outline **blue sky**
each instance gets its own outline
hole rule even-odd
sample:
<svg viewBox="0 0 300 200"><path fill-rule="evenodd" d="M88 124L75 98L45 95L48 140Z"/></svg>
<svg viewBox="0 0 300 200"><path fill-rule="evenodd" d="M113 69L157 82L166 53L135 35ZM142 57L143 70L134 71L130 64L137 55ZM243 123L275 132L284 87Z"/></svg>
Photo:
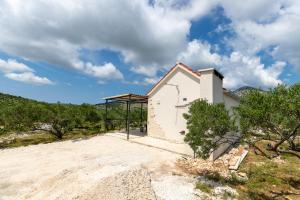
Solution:
<svg viewBox="0 0 300 200"><path fill-rule="evenodd" d="M37 1L33 0L23 1L19 0L11 1L5 0L0 2L0 92L16 95L48 102L83 103L100 103L103 97L123 93L132 93L145 94L161 76L179 61L191 66L194 70L213 66L225 75L224 86L230 89L234 89L246 85L267 89L281 83L290 85L300 81L300 32L299 1L293 0L284 1L276 0L246 0L241 3L231 0L191 0L187 1L177 0L159 0L150 2L145 0L121 1L104 1L100 0L76 1Z"/></svg>

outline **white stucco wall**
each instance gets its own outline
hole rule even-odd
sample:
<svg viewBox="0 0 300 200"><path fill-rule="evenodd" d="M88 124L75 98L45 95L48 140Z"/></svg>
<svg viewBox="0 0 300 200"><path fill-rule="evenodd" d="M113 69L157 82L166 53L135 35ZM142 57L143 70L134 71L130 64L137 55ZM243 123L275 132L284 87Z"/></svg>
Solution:
<svg viewBox="0 0 300 200"><path fill-rule="evenodd" d="M230 115L234 114L233 113L233 108L239 105L239 101L236 99L232 97L225 92L223 92L223 94L224 104L226 108L229 112ZM211 160L214 160L224 153L232 144L230 143L225 143L221 145L216 149L214 150L210 157ZM232 138L229 140L234 141L238 138L239 134L237 133L227 133L226 136L226 138ZM236 121L236 125L239 126L239 121Z"/></svg>
<svg viewBox="0 0 300 200"><path fill-rule="evenodd" d="M224 94L224 103L227 110L229 110L229 113L230 115L233 114L233 107L235 107L239 105L239 101L229 95L225 93Z"/></svg>
<svg viewBox="0 0 300 200"><path fill-rule="evenodd" d="M152 106L151 104L154 119L160 126L160 127L164 132L164 138L178 142L183 142L184 135L180 134L180 131L186 131L186 121L183 117L183 113L187 112L187 106L183 106L199 98L200 94L199 82L199 78L192 75L188 72L180 68L177 68L173 75L165 80L156 91L149 96L149 102L152 102ZM155 135L150 128L147 134L151 136Z"/></svg>

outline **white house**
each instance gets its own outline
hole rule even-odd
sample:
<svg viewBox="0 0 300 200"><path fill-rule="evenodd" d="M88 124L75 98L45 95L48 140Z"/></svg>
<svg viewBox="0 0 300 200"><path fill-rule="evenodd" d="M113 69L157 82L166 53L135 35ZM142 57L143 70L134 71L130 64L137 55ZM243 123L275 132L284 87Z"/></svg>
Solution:
<svg viewBox="0 0 300 200"><path fill-rule="evenodd" d="M183 117L183 113L187 113L189 105L196 99L207 99L208 102L213 103L217 103L224 102L227 109L231 110L231 108L239 104L239 98L227 90L223 88L223 75L213 68L203 69L196 71L181 63L178 63L148 92L148 135L154 137L165 139L176 142L181 143L183 142L184 134L187 133L186 121Z"/></svg>

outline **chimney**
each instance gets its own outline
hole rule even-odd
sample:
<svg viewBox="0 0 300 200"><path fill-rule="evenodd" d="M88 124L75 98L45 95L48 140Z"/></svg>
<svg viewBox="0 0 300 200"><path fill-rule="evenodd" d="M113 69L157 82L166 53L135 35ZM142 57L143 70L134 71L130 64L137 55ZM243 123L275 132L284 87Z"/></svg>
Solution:
<svg viewBox="0 0 300 200"><path fill-rule="evenodd" d="M202 69L197 71L200 72L201 76L200 77L200 98L205 99L210 103L219 103L223 102L223 75L215 69L213 68L208 68L206 69Z"/></svg>

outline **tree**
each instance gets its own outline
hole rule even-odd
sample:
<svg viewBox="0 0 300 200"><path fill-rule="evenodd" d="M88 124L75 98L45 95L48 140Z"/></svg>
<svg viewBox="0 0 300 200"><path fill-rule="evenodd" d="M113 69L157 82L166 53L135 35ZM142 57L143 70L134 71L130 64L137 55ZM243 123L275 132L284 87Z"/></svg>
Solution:
<svg viewBox="0 0 300 200"><path fill-rule="evenodd" d="M53 119L52 128L50 131L50 133L57 137L57 138L61 140L62 139L64 134L70 131L74 128L74 121L73 121L70 119L56 118L54 121Z"/></svg>
<svg viewBox="0 0 300 200"><path fill-rule="evenodd" d="M70 131L75 127L76 123L76 115L73 115L75 114L71 112L75 111L71 108L60 104L56 104L56 106L54 110L55 113L53 117L52 124L52 128L50 131L50 133L57 137L58 139L62 139L64 134Z"/></svg>
<svg viewBox="0 0 300 200"><path fill-rule="evenodd" d="M300 151L294 141L300 133L300 82L290 87L284 85L280 85L273 89L271 89L267 92L263 92L254 90L247 93L242 97L239 107L236 110L240 118L241 129L245 140L250 144L258 149L263 153L262 149L259 149L256 143L262 140L269 140L270 142L268 150L275 151L277 155L280 153L289 153L300 156L293 151ZM288 142L292 151L287 151L279 148L286 142Z"/></svg>
<svg viewBox="0 0 300 200"><path fill-rule="evenodd" d="M197 100L192 103L189 109L188 114L184 114L184 118L187 120L187 124L188 132L184 139L191 147L196 155L200 157L205 159L209 157L212 149L215 149L222 144L226 142L232 142L227 139L225 134L236 129L234 121L230 116L223 103L215 104L211 104L204 100Z"/></svg>

